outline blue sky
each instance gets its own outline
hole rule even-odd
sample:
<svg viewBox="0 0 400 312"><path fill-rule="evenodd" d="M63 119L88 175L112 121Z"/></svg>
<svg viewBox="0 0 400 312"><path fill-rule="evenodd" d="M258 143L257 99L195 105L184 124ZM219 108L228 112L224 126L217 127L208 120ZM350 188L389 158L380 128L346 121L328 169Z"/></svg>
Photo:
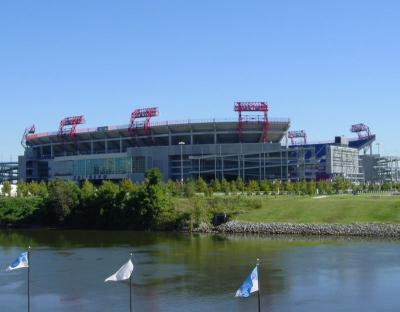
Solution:
<svg viewBox="0 0 400 312"><path fill-rule="evenodd" d="M25 127L35 122L37 132L55 131L61 118L84 113L87 127L127 124L132 110L139 107L159 106L160 110L159 120L234 117L233 101L269 101L271 117L289 117L292 122L292 129L305 129L311 141L327 140L341 134L350 135L349 128L352 123L365 122L376 133L383 153L400 155L398 135L400 70L400 1L301 0L251 1L216 0L189 1L185 0L151 1L94 1L86 0L32 1L0 0L0 102L2 121L0 125L0 159L7 160L21 154L20 139Z"/></svg>

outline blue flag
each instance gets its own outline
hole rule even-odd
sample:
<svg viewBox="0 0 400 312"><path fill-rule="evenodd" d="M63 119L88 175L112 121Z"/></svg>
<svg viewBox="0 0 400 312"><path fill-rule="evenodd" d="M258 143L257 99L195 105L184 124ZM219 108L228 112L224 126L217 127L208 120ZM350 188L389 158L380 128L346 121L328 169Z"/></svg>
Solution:
<svg viewBox="0 0 400 312"><path fill-rule="evenodd" d="M250 294L259 290L258 273L258 267L255 267L253 271L249 274L241 286L237 291L235 297L246 298L250 296Z"/></svg>
<svg viewBox="0 0 400 312"><path fill-rule="evenodd" d="M17 269L29 267L28 258L28 252L22 252L18 257L6 270L7 271L9 271Z"/></svg>

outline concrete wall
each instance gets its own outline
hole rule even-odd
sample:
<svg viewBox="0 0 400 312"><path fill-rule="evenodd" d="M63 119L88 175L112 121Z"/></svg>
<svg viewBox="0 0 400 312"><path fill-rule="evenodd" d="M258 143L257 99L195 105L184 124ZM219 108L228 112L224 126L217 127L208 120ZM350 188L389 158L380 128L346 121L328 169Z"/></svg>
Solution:
<svg viewBox="0 0 400 312"><path fill-rule="evenodd" d="M327 168L327 173L331 175L341 175L345 177L359 174L359 154L357 149L341 146L332 145L327 147L327 162L326 160Z"/></svg>

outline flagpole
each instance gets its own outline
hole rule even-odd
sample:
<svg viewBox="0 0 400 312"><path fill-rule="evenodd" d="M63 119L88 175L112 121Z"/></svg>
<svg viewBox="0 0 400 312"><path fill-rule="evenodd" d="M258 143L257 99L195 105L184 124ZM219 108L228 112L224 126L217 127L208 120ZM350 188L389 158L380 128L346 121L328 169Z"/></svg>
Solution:
<svg viewBox="0 0 400 312"><path fill-rule="evenodd" d="M258 312L262 311L261 310L261 306L260 293L260 283L259 266L260 260L261 259L257 258L257 268L258 284Z"/></svg>
<svg viewBox="0 0 400 312"><path fill-rule="evenodd" d="M30 312L30 268L31 264L30 259L30 252L31 248L29 245L27 254L28 264L28 312Z"/></svg>
<svg viewBox="0 0 400 312"><path fill-rule="evenodd" d="M129 288L130 298L130 302L129 306L130 308L130 312L132 312L132 274L131 274L129 279L129 283L130 287ZM130 261L132 258L133 254L131 251L130 256Z"/></svg>

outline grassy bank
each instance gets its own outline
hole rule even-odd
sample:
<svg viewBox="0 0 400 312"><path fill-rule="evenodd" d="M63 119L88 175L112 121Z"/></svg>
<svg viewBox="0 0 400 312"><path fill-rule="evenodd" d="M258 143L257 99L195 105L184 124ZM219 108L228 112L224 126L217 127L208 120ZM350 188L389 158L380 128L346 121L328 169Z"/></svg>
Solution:
<svg viewBox="0 0 400 312"><path fill-rule="evenodd" d="M81 185L56 179L48 182L19 183L17 197L13 198L6 191L0 199L0 225L55 226L93 229L167 230L193 229L204 223L209 224L214 220L218 223L228 220L271 223L330 223L347 224L357 222L395 223L400 225L400 196L378 195L384 193L369 193L373 195L330 195L351 192L358 193L369 191L375 192L400 190L400 185L384 184L380 186L372 185L353 185L340 178L332 182L322 181L316 183L312 181L287 182L249 181L245 183L239 179L235 181L214 181L208 185L202 178L196 181L189 180L182 184L176 181L163 182L160 171L156 167L146 171L144 183L136 184L129 180L123 180L118 183L104 181L99 185L95 185L89 181L84 181ZM327 196L314 197L317 192Z"/></svg>
<svg viewBox="0 0 400 312"><path fill-rule="evenodd" d="M358 222L359 223L391 223L395 224L400 223L400 197L396 196L383 196L365 195L361 196L345 195L335 195L324 197L311 197L285 196L273 198L263 197L261 209L254 209L237 215L234 219L242 221L272 223L276 222L283 223L331 223L346 224Z"/></svg>

